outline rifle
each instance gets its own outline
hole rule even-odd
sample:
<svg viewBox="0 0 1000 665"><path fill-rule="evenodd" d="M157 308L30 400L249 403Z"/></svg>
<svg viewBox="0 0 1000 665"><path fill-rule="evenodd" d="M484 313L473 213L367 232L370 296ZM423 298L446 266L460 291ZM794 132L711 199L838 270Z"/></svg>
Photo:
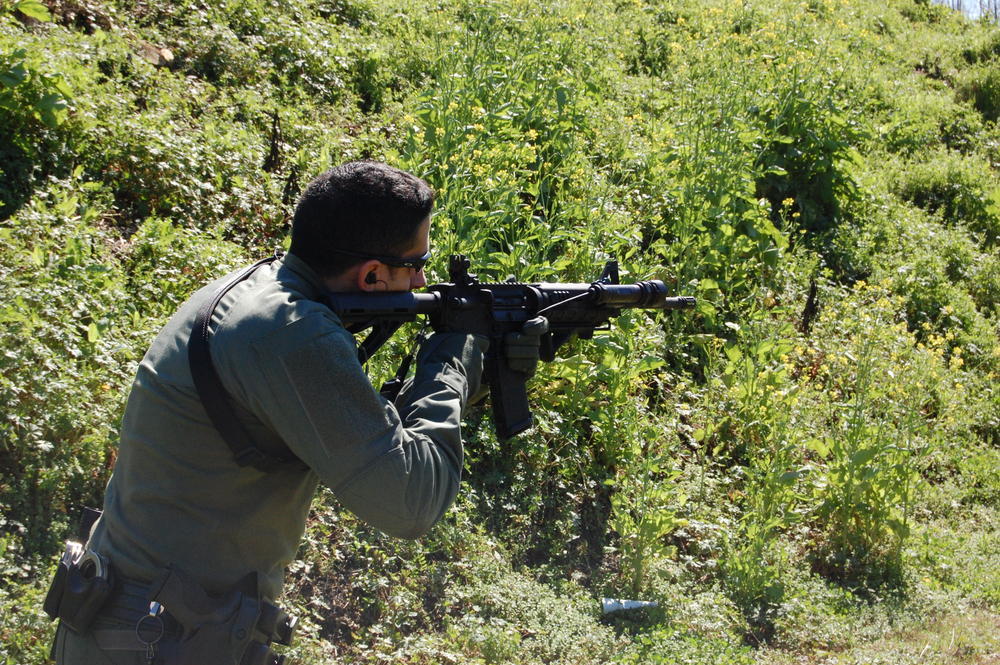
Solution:
<svg viewBox="0 0 1000 665"><path fill-rule="evenodd" d="M358 347L359 362L365 363L395 332L402 324L424 314L435 332L449 331L486 335L491 341L484 360L483 382L489 385L495 427L499 440L505 440L531 427L533 422L526 389L527 374L508 367L503 351L505 334L520 332L525 322L538 316L548 318L549 330L541 339L540 359L547 362L554 360L556 349L573 336L588 339L625 308L661 309L665 310L693 308L697 301L692 297L668 297L665 284L659 280L640 281L634 284L620 284L618 262L609 260L599 280L589 283L521 283L510 280L498 283L482 283L469 270L471 263L465 255L452 255L449 260L449 282L427 286L427 292L359 293L327 293L326 300L348 329L354 332L373 329ZM410 363L407 358L395 379L383 386L382 393L392 398L398 391Z"/></svg>

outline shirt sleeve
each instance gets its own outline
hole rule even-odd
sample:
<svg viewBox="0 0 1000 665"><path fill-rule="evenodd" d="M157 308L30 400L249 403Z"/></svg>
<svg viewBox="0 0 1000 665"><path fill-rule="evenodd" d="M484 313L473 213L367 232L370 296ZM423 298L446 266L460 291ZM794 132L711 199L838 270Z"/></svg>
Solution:
<svg viewBox="0 0 1000 665"><path fill-rule="evenodd" d="M469 396L478 390L486 339L452 332L434 335L420 348L414 379L394 405L376 392L357 360L354 338L342 327L323 316L312 315L303 318L252 344L252 354L264 380L253 387L243 386L255 412L283 439L287 446L328 485L343 505L368 523L393 536L411 538L422 536L444 513L457 495L463 461L460 416Z"/></svg>

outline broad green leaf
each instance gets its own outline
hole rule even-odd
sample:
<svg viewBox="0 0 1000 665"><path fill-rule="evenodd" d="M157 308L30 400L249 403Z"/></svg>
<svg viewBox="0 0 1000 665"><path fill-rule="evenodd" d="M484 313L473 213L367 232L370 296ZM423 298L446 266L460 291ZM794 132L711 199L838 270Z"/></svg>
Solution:
<svg viewBox="0 0 1000 665"><path fill-rule="evenodd" d="M701 290L707 291L712 290L718 290L719 287L717 282L715 280L708 278L704 278L700 280L698 287Z"/></svg>
<svg viewBox="0 0 1000 665"><path fill-rule="evenodd" d="M878 452L877 448L870 447L872 448L864 448L854 453L850 458L850 462L852 466L861 466L865 465L873 459Z"/></svg>
<svg viewBox="0 0 1000 665"><path fill-rule="evenodd" d="M14 5L14 9L31 18L41 21L51 21L51 15L47 7L39 0L21 0Z"/></svg>
<svg viewBox="0 0 1000 665"><path fill-rule="evenodd" d="M806 448L815 452L821 457L825 457L829 454L830 450L829 446L822 440L817 438L815 438L808 441L804 444Z"/></svg>
<svg viewBox="0 0 1000 665"><path fill-rule="evenodd" d="M666 361L656 356L647 355L636 364L633 369L633 374L636 375L659 368L666 365Z"/></svg>
<svg viewBox="0 0 1000 665"><path fill-rule="evenodd" d="M778 478L778 484L784 486L792 486L802 475L802 473L798 471L788 471L781 474Z"/></svg>
<svg viewBox="0 0 1000 665"><path fill-rule="evenodd" d="M65 109L67 105L66 101L59 93L49 93L36 102L35 105L40 111L60 111Z"/></svg>
<svg viewBox="0 0 1000 665"><path fill-rule="evenodd" d="M0 72L0 83L7 87L14 87L25 81L28 77L28 73L22 63L19 63L4 72Z"/></svg>
<svg viewBox="0 0 1000 665"><path fill-rule="evenodd" d="M891 518L886 521L889 527L898 538L904 539L910 536L910 526L897 518Z"/></svg>

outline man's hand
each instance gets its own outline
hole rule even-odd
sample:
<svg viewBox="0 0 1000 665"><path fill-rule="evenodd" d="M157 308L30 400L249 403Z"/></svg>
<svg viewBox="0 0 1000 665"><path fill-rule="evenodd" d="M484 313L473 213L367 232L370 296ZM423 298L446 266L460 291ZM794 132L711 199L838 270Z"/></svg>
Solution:
<svg viewBox="0 0 1000 665"><path fill-rule="evenodd" d="M549 322L545 317L539 316L525 322L520 332L506 333L504 340L504 352L510 369L523 373L530 377L534 375L540 358L539 353L541 339L549 330Z"/></svg>

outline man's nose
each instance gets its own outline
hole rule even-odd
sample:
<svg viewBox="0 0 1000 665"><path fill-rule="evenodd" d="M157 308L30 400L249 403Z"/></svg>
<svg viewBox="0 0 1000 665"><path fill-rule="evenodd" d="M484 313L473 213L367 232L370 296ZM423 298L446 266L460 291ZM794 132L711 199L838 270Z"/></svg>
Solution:
<svg viewBox="0 0 1000 665"><path fill-rule="evenodd" d="M411 288L416 289L424 287L427 283L423 269L418 270L420 271L416 271L411 280Z"/></svg>

